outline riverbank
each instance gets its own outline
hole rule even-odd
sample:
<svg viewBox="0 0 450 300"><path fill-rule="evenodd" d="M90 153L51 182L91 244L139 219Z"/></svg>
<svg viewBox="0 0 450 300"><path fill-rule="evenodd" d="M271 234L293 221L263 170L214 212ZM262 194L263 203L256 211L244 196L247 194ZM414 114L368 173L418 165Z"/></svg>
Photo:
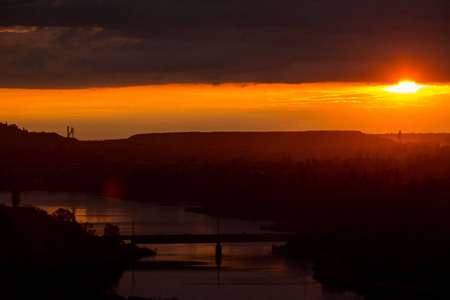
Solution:
<svg viewBox="0 0 450 300"><path fill-rule="evenodd" d="M272 249L274 254L301 257L310 257L315 261L314 274L314 279L323 284L330 290L354 291L365 296L370 299L447 299L450 295L448 288L450 265L450 260L448 256L450 235L445 233L425 232L391 232L366 235L346 235L320 236L306 240L302 239Z"/></svg>

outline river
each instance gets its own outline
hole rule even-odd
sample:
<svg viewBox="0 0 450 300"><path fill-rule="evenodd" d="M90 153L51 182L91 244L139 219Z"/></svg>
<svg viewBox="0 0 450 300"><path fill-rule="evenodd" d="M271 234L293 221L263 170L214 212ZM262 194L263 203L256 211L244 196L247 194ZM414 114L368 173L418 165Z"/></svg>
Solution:
<svg viewBox="0 0 450 300"><path fill-rule="evenodd" d="M205 244L150 245L158 253L155 257L145 258L142 265L133 270L126 270L117 285L117 293L124 296L140 296L165 299L172 298L183 300L206 299L256 299L261 300L278 299L363 299L354 293L337 293L328 291L319 283L313 279L312 261L273 256L269 254L273 243L224 243L221 262L216 262L215 245ZM69 209L74 212L78 222L88 222L93 224L98 234L102 234L104 225L110 223L119 226L121 235L131 234L131 224L134 217L136 224L136 234L211 234L217 231L217 218L211 216L184 211L188 205L181 203L168 204L118 200L95 194L83 193L39 192L22 192L22 205L32 205L40 207L50 213L61 207ZM259 226L268 224L262 222L231 219L220 219L220 229L221 233L262 233ZM11 205L11 194L7 192L0 192L0 203Z"/></svg>

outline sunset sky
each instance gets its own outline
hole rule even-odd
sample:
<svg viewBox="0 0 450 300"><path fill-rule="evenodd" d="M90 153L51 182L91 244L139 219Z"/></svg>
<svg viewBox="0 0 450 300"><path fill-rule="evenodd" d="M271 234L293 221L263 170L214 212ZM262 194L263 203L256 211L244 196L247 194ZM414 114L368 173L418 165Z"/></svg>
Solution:
<svg viewBox="0 0 450 300"><path fill-rule="evenodd" d="M63 135L67 125L75 127L76 137L82 139L124 138L136 133L175 131L256 130L360 130L366 132L450 132L450 58L450 2L446 0L377 1L291 0L268 1L170 0L5 0L0 2L0 121L15 124L33 131L54 131ZM424 86L416 92L397 93L385 88L406 80Z"/></svg>

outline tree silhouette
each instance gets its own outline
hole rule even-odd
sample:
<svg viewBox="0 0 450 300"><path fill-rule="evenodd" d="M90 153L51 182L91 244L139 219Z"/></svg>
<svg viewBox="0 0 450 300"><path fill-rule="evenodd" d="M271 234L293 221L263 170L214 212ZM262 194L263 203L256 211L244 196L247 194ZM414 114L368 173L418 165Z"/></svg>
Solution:
<svg viewBox="0 0 450 300"><path fill-rule="evenodd" d="M13 190L12 193L11 202L12 200L12 206L14 207L18 207L20 204L21 200L20 191L18 190Z"/></svg>
<svg viewBox="0 0 450 300"><path fill-rule="evenodd" d="M68 210L63 208L59 208L54 212L52 213L52 217L56 218L59 221L72 222L76 222L74 213Z"/></svg>
<svg viewBox="0 0 450 300"><path fill-rule="evenodd" d="M104 236L112 237L116 237L120 236L119 230L119 226L114 225L109 223L106 223L104 229Z"/></svg>
<svg viewBox="0 0 450 300"><path fill-rule="evenodd" d="M96 230L93 225L92 223L86 222L81 224L86 233L90 235L95 236L96 234Z"/></svg>

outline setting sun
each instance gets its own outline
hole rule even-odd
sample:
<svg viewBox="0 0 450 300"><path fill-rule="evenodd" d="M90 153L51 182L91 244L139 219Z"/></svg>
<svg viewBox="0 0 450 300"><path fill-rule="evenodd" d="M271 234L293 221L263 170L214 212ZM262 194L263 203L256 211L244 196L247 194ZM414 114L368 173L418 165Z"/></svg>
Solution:
<svg viewBox="0 0 450 300"><path fill-rule="evenodd" d="M392 86L390 86L384 89L383 90L394 93L414 93L427 86L421 85L416 85L416 83L414 82L405 81L403 82L399 82L398 85Z"/></svg>

